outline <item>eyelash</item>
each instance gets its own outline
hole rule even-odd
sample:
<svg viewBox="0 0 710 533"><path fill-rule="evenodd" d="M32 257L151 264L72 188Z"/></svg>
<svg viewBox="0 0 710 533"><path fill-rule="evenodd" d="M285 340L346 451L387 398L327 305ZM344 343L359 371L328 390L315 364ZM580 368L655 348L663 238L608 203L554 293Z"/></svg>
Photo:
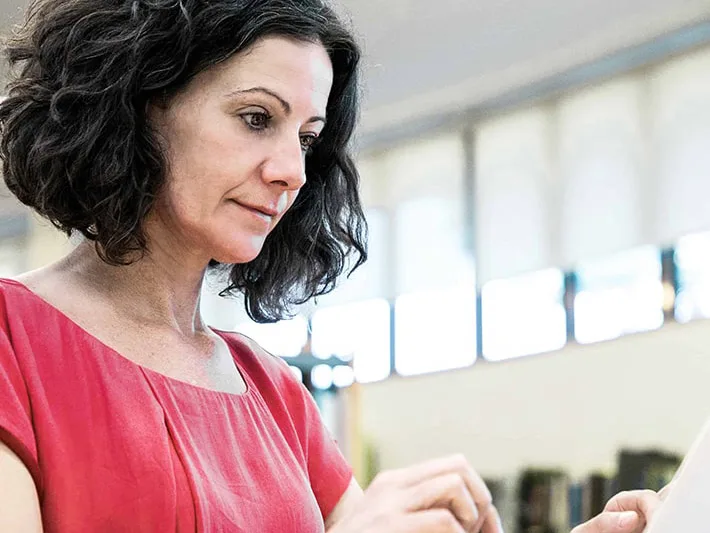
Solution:
<svg viewBox="0 0 710 533"><path fill-rule="evenodd" d="M249 129L258 132L262 132L268 128L270 122L273 118L270 114L263 112L252 112L239 115ZM314 134L301 135L301 141L302 151L307 155L311 153L319 140L319 136ZM257 116L263 122L256 126L251 120ZM307 143L304 145L304 140Z"/></svg>

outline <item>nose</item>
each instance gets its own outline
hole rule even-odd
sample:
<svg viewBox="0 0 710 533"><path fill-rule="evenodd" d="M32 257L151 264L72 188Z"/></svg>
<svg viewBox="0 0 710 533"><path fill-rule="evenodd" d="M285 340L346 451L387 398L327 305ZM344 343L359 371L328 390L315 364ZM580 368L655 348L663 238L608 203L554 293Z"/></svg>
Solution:
<svg viewBox="0 0 710 533"><path fill-rule="evenodd" d="M262 169L262 178L269 184L273 184L287 190L298 190L306 183L305 164L305 159L301 145L301 139L297 136L295 141L291 139L285 140L277 145L264 163Z"/></svg>

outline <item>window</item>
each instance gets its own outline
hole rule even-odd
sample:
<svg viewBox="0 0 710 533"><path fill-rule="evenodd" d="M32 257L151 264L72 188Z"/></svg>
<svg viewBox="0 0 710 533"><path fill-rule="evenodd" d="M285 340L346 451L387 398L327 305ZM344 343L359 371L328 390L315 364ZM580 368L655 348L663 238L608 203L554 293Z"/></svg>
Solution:
<svg viewBox="0 0 710 533"><path fill-rule="evenodd" d="M478 253L478 281L483 285L490 281L507 278L542 269L553 264L550 252L551 239L548 231L551 205L548 191L553 178L551 158L554 127L551 114L545 105L509 113L482 123L477 130L475 139L476 185L475 195L476 241Z"/></svg>
<svg viewBox="0 0 710 533"><path fill-rule="evenodd" d="M300 354L307 341L308 333L308 322L301 314L292 319L269 324L260 324L250 321L241 323L236 327L237 331L251 338L271 354L282 357L295 357Z"/></svg>
<svg viewBox="0 0 710 533"><path fill-rule="evenodd" d="M386 177L386 197L392 211L392 225L393 241L390 246L389 262L393 264L393 295L445 289L473 280L473 263L470 251L466 244L466 228L464 164L464 146L459 135L445 135L424 141L409 143L405 146L388 152L384 157L385 163L382 175Z"/></svg>
<svg viewBox="0 0 710 533"><path fill-rule="evenodd" d="M457 199L439 198L431 196L409 200L398 206L396 213L396 292L400 294L445 289L467 283L473 284L475 280L472 255L465 245L464 220L462 202Z"/></svg>
<svg viewBox="0 0 710 533"><path fill-rule="evenodd" d="M710 318L710 233L701 233L681 238L676 246L675 255L679 290L676 302L675 317L677 321L682 323L699 318Z"/></svg>
<svg viewBox="0 0 710 533"><path fill-rule="evenodd" d="M397 372L402 375L414 375L464 367L475 363L477 349L476 326L476 296L474 284L460 286L444 290L404 294L397 299L395 307L395 364Z"/></svg>
<svg viewBox="0 0 710 533"><path fill-rule="evenodd" d="M710 228L710 212L707 208L707 199L710 194L710 152L707 147L710 136L710 48L705 47L660 65L650 72L648 133L652 143L649 164L654 173L653 218L656 228L654 237L657 242L674 242L680 237Z"/></svg>
<svg viewBox="0 0 710 533"><path fill-rule="evenodd" d="M559 257L564 265L577 265L590 259L607 257L619 250L631 249L645 242L643 201L649 186L644 180L648 156L646 152L643 107L645 84L644 77L631 74L574 93L561 99L557 107L556 153L558 157L554 189L560 218L550 220L557 226L559 233Z"/></svg>
<svg viewBox="0 0 710 533"><path fill-rule="evenodd" d="M578 270L578 292L574 304L576 340L581 343L588 343L612 339L626 334L653 330L663 325L663 286L661 282L661 263L659 250L651 246L646 246L618 254L608 259L584 264Z"/></svg>
<svg viewBox="0 0 710 533"><path fill-rule="evenodd" d="M564 289L564 275L559 269L548 269L513 278L488 282L482 289L482 333L483 355L488 361L498 361L560 349L566 344L566 314L563 303Z"/></svg>
<svg viewBox="0 0 710 533"><path fill-rule="evenodd" d="M390 306L386 299L375 299L345 305L329 307L316 311L312 318L312 351L314 356L323 359L335 356L347 362L352 360L356 379L360 382L370 382L384 379L390 375ZM335 379L344 382L347 378L336 374Z"/></svg>

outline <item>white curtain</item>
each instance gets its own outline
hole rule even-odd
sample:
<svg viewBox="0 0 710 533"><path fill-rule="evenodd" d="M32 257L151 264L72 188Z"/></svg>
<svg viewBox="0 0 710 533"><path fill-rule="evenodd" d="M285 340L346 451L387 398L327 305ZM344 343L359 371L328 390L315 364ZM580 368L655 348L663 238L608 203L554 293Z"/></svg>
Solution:
<svg viewBox="0 0 710 533"><path fill-rule="evenodd" d="M653 70L650 75L651 97L653 164L657 186L657 200L654 220L655 240L660 244L672 243L681 236L693 232L710 229L710 105L710 49L706 49L674 60Z"/></svg>
<svg viewBox="0 0 710 533"><path fill-rule="evenodd" d="M467 247L465 216L465 173L464 148L460 135L448 135L409 145L386 154L383 167L387 182L387 200L394 213L394 291L397 297L395 308L395 366L398 373L408 375L472 365L476 357L476 306L475 279L472 253Z"/></svg>
<svg viewBox="0 0 710 533"><path fill-rule="evenodd" d="M582 92L561 101L557 113L556 141L560 190L555 207L561 211L558 220L560 235L560 259L563 267L572 267L585 260L601 257L642 244L645 239L643 228L643 208L644 188L648 186L648 176L643 174L648 153L643 132L644 93L645 87L643 78L627 77Z"/></svg>
<svg viewBox="0 0 710 533"><path fill-rule="evenodd" d="M447 135L423 142L419 142L391 151L385 155L383 170L387 185L387 201L394 213L394 293L400 294L426 290L441 289L462 283L474 283L473 256L466 246L464 186L464 156L462 143L459 135Z"/></svg>
<svg viewBox="0 0 710 533"><path fill-rule="evenodd" d="M552 178L551 151L552 118L548 108L539 107L513 113L481 124L475 135L476 188L475 192L476 250L478 257L478 281L482 285L493 279L504 278L543 268L552 263L550 255L550 205L549 190Z"/></svg>

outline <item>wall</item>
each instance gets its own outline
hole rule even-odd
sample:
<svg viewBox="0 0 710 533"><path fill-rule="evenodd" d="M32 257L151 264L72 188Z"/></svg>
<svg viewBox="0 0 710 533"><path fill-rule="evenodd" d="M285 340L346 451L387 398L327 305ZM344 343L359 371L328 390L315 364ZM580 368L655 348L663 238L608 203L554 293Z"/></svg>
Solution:
<svg viewBox="0 0 710 533"><path fill-rule="evenodd" d="M15 235L0 239L0 276L15 276L23 272L34 270L56 261L68 253L73 245L66 237L49 223L32 214L26 214L27 218L26 226L22 219L17 223L22 226L22 231ZM0 209L0 226L13 223L8 220L16 220L9 218L3 218L8 214Z"/></svg>
<svg viewBox="0 0 710 533"><path fill-rule="evenodd" d="M30 232L28 236L28 245L25 252L27 255L26 260L27 270L33 270L55 261L67 254L72 248L70 241L52 225L36 216L32 215L32 220Z"/></svg>
<svg viewBox="0 0 710 533"><path fill-rule="evenodd" d="M469 369L415 378L399 378L363 386L361 392L362 432L378 446L382 469L395 468L443 454L463 452L484 476L512 476L524 465L563 467L574 476L582 476L594 469L611 469L615 463L615 453L621 447L660 447L681 453L688 447L710 413L710 322L697 322L681 326L673 323L656 332L627 337L598 345L570 346L557 353L498 364L480 363Z"/></svg>

